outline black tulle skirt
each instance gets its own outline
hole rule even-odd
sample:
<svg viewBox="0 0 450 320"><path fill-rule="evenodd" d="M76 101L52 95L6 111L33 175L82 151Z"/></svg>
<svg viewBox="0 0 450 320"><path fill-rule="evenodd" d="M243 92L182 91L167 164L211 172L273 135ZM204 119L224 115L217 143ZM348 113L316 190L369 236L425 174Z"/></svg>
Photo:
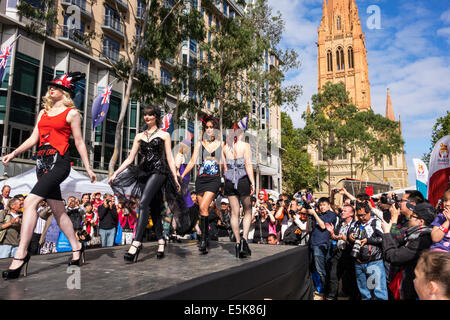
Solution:
<svg viewBox="0 0 450 320"><path fill-rule="evenodd" d="M180 177L178 177L178 181L181 187L181 191L177 192L175 181L172 174L169 172L147 172L143 170L138 166L134 165L130 165L128 168L118 175L111 185L112 188L119 201L123 202L125 206L129 207L131 203L141 198L147 182L150 176L155 173L166 175L167 177L161 189L164 201L166 201L173 215L176 225L176 230L177 234L182 235L191 232L199 217L185 205L184 197L188 191L187 186L183 184Z"/></svg>

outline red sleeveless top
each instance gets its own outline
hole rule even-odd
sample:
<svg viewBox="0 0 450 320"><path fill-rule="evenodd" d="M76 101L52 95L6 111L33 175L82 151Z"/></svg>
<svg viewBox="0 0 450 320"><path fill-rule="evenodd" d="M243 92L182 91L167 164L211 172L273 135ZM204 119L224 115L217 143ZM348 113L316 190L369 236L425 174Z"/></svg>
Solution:
<svg viewBox="0 0 450 320"><path fill-rule="evenodd" d="M66 110L55 116L49 116L45 110L42 115L38 124L39 135L40 141L39 147L45 144L49 144L53 147L63 156L67 150L69 146L69 139L72 132L71 128L69 124L66 120L67 115L73 108L67 108Z"/></svg>

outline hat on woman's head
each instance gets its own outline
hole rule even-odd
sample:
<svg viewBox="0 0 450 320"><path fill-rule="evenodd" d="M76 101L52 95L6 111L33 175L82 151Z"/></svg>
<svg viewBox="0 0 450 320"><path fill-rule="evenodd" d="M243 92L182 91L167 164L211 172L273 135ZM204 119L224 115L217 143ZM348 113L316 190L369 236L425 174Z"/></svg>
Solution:
<svg viewBox="0 0 450 320"><path fill-rule="evenodd" d="M84 79L86 75L83 73L76 71L78 72L72 72L67 74L57 75L52 81L48 81L47 84L49 86L53 86L58 88L67 92L72 96L74 95L75 83L82 79Z"/></svg>

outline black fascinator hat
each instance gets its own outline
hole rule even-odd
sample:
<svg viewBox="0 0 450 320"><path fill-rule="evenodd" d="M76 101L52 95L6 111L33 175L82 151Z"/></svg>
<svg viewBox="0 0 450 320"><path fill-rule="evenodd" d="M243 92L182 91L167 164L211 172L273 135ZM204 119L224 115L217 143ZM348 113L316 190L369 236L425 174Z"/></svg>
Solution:
<svg viewBox="0 0 450 320"><path fill-rule="evenodd" d="M57 75L52 81L48 81L47 84L49 86L53 86L58 88L67 92L73 97L74 95L75 83L82 79L84 79L86 75L83 73L76 71L78 72L71 72L67 74Z"/></svg>

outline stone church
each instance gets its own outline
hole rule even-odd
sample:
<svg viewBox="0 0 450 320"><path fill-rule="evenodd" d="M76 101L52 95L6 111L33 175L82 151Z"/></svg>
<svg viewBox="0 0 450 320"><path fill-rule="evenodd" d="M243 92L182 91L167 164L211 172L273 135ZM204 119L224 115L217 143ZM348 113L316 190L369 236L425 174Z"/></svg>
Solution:
<svg viewBox="0 0 450 320"><path fill-rule="evenodd" d="M323 0L323 14L320 26L318 30L318 40L317 44L318 52L317 62L318 70L318 92L329 81L333 83L343 82L351 100L362 111L371 109L371 101L367 52L364 35L358 14L358 10L355 0ZM357 193L364 190L366 186L374 186L374 194L408 187L408 174L404 148L400 153L391 157L386 157L379 163L372 163L369 169L361 175L361 170L356 169L359 159L357 151L351 159L349 154L332 161L331 170L330 189L344 187L351 193ZM328 163L324 161L317 147L312 145L308 147L308 152L315 166L321 166L328 171ZM390 95L389 89L387 89L386 112L386 118L396 121ZM328 175L321 184L321 190L315 194L321 196L329 196ZM401 129L401 121L399 115L398 120Z"/></svg>

